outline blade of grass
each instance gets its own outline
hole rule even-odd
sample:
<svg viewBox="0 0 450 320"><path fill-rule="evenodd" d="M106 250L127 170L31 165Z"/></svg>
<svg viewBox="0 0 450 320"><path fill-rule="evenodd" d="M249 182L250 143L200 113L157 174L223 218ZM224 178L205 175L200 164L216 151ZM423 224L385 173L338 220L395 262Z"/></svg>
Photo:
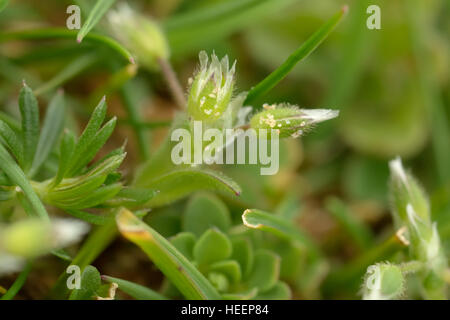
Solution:
<svg viewBox="0 0 450 320"><path fill-rule="evenodd" d="M39 86L34 92L37 95L41 95L50 91L62 85L66 82L90 67L99 59L95 53L93 54L89 54L78 57L66 66L58 73L54 77L48 81Z"/></svg>
<svg viewBox="0 0 450 320"><path fill-rule="evenodd" d="M32 264L31 262L27 262L24 268L16 279L12 285L8 290L0 299L1 300L12 300L20 290L23 286L32 268Z"/></svg>
<svg viewBox="0 0 450 320"><path fill-rule="evenodd" d="M339 23L347 12L348 8L346 5L309 38L292 54L287 59L284 63L259 83L250 90L244 103L246 105L252 104L256 99L269 91L274 87L294 68L296 64L304 59L320 45L323 40L327 38L327 37Z"/></svg>
<svg viewBox="0 0 450 320"><path fill-rule="evenodd" d="M355 217L343 201L333 197L326 200L326 204L325 205L327 209L333 216L342 226L351 237L361 250L365 250L369 248L373 245L373 235L370 229Z"/></svg>
<svg viewBox="0 0 450 320"><path fill-rule="evenodd" d="M135 216L129 210L122 208L117 214L116 219L119 230L125 237L139 246L149 257L153 262L178 289L186 298L195 300L202 299L221 299L220 295L208 280L167 240Z"/></svg>
<svg viewBox="0 0 450 320"><path fill-rule="evenodd" d="M42 29L38 29L0 33L0 42L15 40L32 40L55 39L75 39L77 35L77 30L69 30L61 28L44 28ZM134 59L127 49L126 49L119 43L111 38L101 35L93 33L90 33L85 36L85 41L87 41L103 45L109 48L127 60L127 62L134 64L135 60Z"/></svg>
<svg viewBox="0 0 450 320"><path fill-rule="evenodd" d="M98 0L90 12L88 17L83 25L79 31L77 35L77 42L81 42L86 35L90 32L103 16L112 5L114 4L115 0Z"/></svg>
<svg viewBox="0 0 450 320"><path fill-rule="evenodd" d="M169 300L159 293L151 289L141 285L125 280L113 277L102 275L102 280L111 283L115 283L118 285L119 289L123 291L134 298L140 300Z"/></svg>

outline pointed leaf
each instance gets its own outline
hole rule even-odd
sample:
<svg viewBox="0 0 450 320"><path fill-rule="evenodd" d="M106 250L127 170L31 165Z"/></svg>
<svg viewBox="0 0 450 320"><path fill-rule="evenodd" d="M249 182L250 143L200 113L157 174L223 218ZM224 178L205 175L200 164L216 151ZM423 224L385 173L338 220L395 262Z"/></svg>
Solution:
<svg viewBox="0 0 450 320"><path fill-rule="evenodd" d="M102 280L112 283L116 283L118 285L119 289L136 299L141 300L167 300L167 298L155 291L151 289L141 285L125 280L113 277L102 275Z"/></svg>
<svg viewBox="0 0 450 320"><path fill-rule="evenodd" d="M22 138L23 146L24 162L23 166L26 172L30 167L34 157L38 142L39 136L39 113L38 104L36 99L31 89L24 83L24 85L20 92L19 99L19 107L21 115L22 123Z"/></svg>
<svg viewBox="0 0 450 320"><path fill-rule="evenodd" d="M113 4L114 4L115 0L98 0L95 5L92 9L87 19L80 30L79 31L77 35L77 41L81 43L82 40L91 30L99 21L102 17Z"/></svg>
<svg viewBox="0 0 450 320"><path fill-rule="evenodd" d="M59 137L63 128L65 117L65 105L63 93L64 92L60 91L51 99L44 121L38 143L36 152L30 172L30 175L33 176L48 157Z"/></svg>

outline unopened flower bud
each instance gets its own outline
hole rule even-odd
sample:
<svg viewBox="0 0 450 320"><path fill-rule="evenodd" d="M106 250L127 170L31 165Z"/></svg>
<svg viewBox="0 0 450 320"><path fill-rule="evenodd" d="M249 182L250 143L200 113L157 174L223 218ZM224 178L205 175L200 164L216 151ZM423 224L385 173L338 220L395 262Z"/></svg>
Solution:
<svg viewBox="0 0 450 320"><path fill-rule="evenodd" d="M296 138L313 128L315 124L337 117L339 112L337 110L323 109L301 109L296 106L287 104L273 105L268 105L263 105L264 110L254 115L250 121L251 128L256 130L265 129L269 132L272 129L277 131L280 138L292 137Z"/></svg>
<svg viewBox="0 0 450 320"><path fill-rule="evenodd" d="M214 121L220 118L227 109L233 93L235 68L236 61L230 69L227 55L220 62L215 54L211 54L211 61L209 64L207 52L203 51L199 53L200 69L193 79L190 79L191 86L189 90L188 99L188 112L195 120L210 121Z"/></svg>
<svg viewBox="0 0 450 320"><path fill-rule="evenodd" d="M405 172L400 157L389 162L391 173L391 194L394 206L394 219L398 225L406 225L410 243L410 253L412 258L424 263L425 267L423 286L428 297L433 298L445 296L445 284L442 278L447 265L447 263L440 240L436 224L431 221L429 204L426 195L413 176ZM425 279L434 279L432 282Z"/></svg>
<svg viewBox="0 0 450 320"><path fill-rule="evenodd" d="M108 15L108 19L112 30L114 34L137 58L139 63L150 70L156 70L159 68L158 59L166 60L169 56L169 47L166 39L158 24L148 17L144 16L130 8L128 4L121 3L117 10L111 11Z"/></svg>

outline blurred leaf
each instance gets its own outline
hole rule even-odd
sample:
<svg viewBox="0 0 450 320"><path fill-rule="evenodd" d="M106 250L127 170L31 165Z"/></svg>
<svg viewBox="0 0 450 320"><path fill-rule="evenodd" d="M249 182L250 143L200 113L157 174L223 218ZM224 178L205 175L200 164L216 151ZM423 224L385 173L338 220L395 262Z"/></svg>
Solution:
<svg viewBox="0 0 450 320"><path fill-rule="evenodd" d="M31 262L27 262L25 266L11 286L3 296L1 296L0 300L12 300L15 296L20 290L23 286L27 279L30 272L32 268L32 264ZM1 7L0 10L1 12Z"/></svg>
<svg viewBox="0 0 450 320"><path fill-rule="evenodd" d="M220 295L203 275L168 241L147 225L140 220L129 211L125 209L121 209L118 213L116 219L120 231L125 237L139 246L149 257L153 262L177 288L187 299L220 299Z"/></svg>
<svg viewBox="0 0 450 320"><path fill-rule="evenodd" d="M257 300L288 300L292 298L292 294L290 289L288 285L286 283L279 281L269 290L261 293L257 295L254 299Z"/></svg>
<svg viewBox="0 0 450 320"><path fill-rule="evenodd" d="M112 283L116 283L118 285L119 289L123 291L134 298L140 300L167 300L167 298L155 291L151 289L135 283L125 280L113 277L102 275L102 280Z"/></svg>
<svg viewBox="0 0 450 320"><path fill-rule="evenodd" d="M183 219L182 226L184 231L191 232L197 236L201 236L205 231L213 227L215 227L224 232L228 231L231 224L230 214L227 207L225 205L219 198L211 194L201 194L197 195L194 195L187 204Z"/></svg>
<svg viewBox="0 0 450 320"><path fill-rule="evenodd" d="M90 12L90 14L81 28L78 32L77 37L77 42L81 42L83 39L98 22L111 6L114 4L115 0L97 0L96 4L95 5Z"/></svg>
<svg viewBox="0 0 450 320"><path fill-rule="evenodd" d="M232 252L232 248L231 243L227 236L221 232L217 229L209 229L199 238L194 247L193 252L194 259L198 264L200 266L207 265L217 261L221 261L230 257Z"/></svg>
<svg viewBox="0 0 450 320"><path fill-rule="evenodd" d="M8 6L9 0L0 0L0 13Z"/></svg>
<svg viewBox="0 0 450 320"><path fill-rule="evenodd" d="M143 205L159 193L157 191L149 189L130 187L124 187L117 193L115 197L103 203L103 206L112 207L116 207L123 206L129 208L135 208Z"/></svg>
<svg viewBox="0 0 450 320"><path fill-rule="evenodd" d="M48 157L53 148L60 136L64 124L65 116L65 105L63 93L60 91L51 100L44 120L35 155L32 166L30 170L30 176L33 176Z"/></svg>
<svg viewBox="0 0 450 320"><path fill-rule="evenodd" d="M97 53L91 53L89 54L83 55L77 58L68 64L62 69L52 78L46 82L40 85L35 91L35 95L41 95L50 91L62 85L93 65L98 59Z"/></svg>
<svg viewBox="0 0 450 320"><path fill-rule="evenodd" d="M99 225L105 225L108 221L112 219L112 217L108 215L107 216L101 215L93 214L79 210L69 209L64 210L76 218L77 218L85 221L92 224Z"/></svg>
<svg viewBox="0 0 450 320"><path fill-rule="evenodd" d="M0 34L0 42L19 39L24 40L58 39L75 39L77 35L78 31L76 30L68 30L64 28L46 28L42 29L36 29L20 31L16 31L8 32ZM131 54L123 46L113 39L99 34L90 33L84 37L86 43L87 41L95 43L108 47L119 55L126 59L128 63L133 63L134 65L134 60Z"/></svg>
<svg viewBox="0 0 450 320"><path fill-rule="evenodd" d="M248 280L248 287L257 287L259 292L265 291L271 289L276 283L278 279L279 275L280 263L280 259L277 255L270 251L265 250L261 250L255 253L253 269Z"/></svg>
<svg viewBox="0 0 450 320"><path fill-rule="evenodd" d="M352 238L361 250L367 249L373 245L373 235L371 231L367 226L357 219L345 204L345 203L337 198L328 198L325 205L329 212L335 217L338 222Z"/></svg>
<svg viewBox="0 0 450 320"><path fill-rule="evenodd" d="M235 260L239 263L242 273L243 278L247 277L250 273L253 267L254 257L252 248L250 243L247 239L242 238L232 239L232 249L233 247L231 259Z"/></svg>

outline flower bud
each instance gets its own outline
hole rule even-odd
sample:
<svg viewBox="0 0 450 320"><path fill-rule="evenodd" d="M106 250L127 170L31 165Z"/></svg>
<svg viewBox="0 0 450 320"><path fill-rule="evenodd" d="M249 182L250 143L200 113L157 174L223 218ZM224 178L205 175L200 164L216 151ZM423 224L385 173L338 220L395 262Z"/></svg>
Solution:
<svg viewBox="0 0 450 320"><path fill-rule="evenodd" d="M404 277L401 268L398 266L387 263L379 263L379 264L368 266L364 281L363 294L363 300L385 300L396 299L400 297L404 290Z"/></svg>
<svg viewBox="0 0 450 320"><path fill-rule="evenodd" d="M81 221L72 219L55 219L49 223L43 221L35 218L36 219L28 219L20 221L6 227L2 228L0 239L0 245L1 251L17 256L27 258L35 257L46 253L53 249L60 248L71 244L77 241L89 230L89 226L85 223Z"/></svg>
<svg viewBox="0 0 450 320"><path fill-rule="evenodd" d="M226 55L220 62L215 54L211 54L211 61L209 64L207 52L203 51L199 53L200 69L194 77L189 80L191 84L188 96L188 112L195 120L210 121L214 121L220 118L227 109L233 93L235 68L236 63L235 61L230 70L228 57Z"/></svg>
<svg viewBox="0 0 450 320"><path fill-rule="evenodd" d="M158 59L166 60L169 56L169 47L166 39L160 27L150 18L142 15L130 8L130 6L122 2L118 9L109 13L108 18L111 28L114 34L129 50L135 54L140 64L151 70L155 70L159 69Z"/></svg>
<svg viewBox="0 0 450 320"><path fill-rule="evenodd" d="M296 138L313 128L315 124L321 122L337 117L339 112L337 110L323 109L301 109L296 106L287 104L273 105L268 105L266 104L262 106L265 110L254 115L250 121L251 128L256 130L263 129L270 131L270 129L277 130L280 138L292 137Z"/></svg>
<svg viewBox="0 0 450 320"><path fill-rule="evenodd" d="M447 266L447 262L443 251L437 230L436 224L431 221L429 204L425 193L414 178L409 174L405 172L400 157L389 162L391 173L391 194L394 206L394 219L398 225L406 225L410 243L410 254L412 258L424 263L425 267L425 271L422 275L423 282L422 283L427 297L432 298L441 297L445 296L445 285L442 277Z"/></svg>

